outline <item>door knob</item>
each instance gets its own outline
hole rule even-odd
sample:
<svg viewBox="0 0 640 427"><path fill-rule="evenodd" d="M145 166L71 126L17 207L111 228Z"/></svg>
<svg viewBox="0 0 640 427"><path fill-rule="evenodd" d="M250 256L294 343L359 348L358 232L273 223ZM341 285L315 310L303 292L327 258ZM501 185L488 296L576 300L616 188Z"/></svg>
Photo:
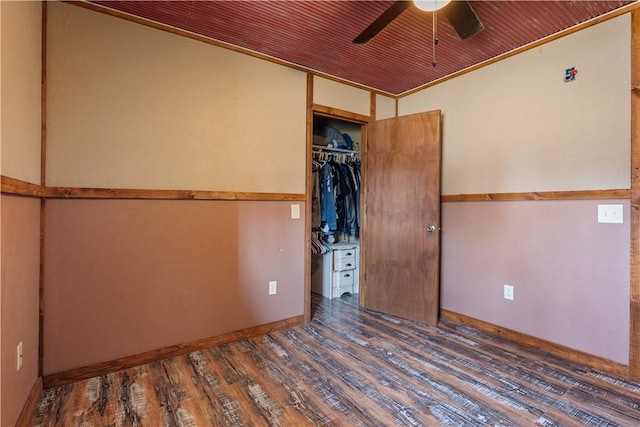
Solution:
<svg viewBox="0 0 640 427"><path fill-rule="evenodd" d="M432 225L430 226L425 230L429 233L434 233L432 232L436 231L436 226Z"/></svg>

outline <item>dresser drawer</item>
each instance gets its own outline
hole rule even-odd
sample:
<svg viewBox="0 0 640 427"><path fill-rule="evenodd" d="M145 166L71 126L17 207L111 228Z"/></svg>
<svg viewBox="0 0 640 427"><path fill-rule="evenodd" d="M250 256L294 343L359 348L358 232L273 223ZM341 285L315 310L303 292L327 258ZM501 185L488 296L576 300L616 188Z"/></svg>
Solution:
<svg viewBox="0 0 640 427"><path fill-rule="evenodd" d="M338 260L334 260L334 271L338 271L349 270L355 269L357 266L355 257L350 257L352 258L343 258Z"/></svg>
<svg viewBox="0 0 640 427"><path fill-rule="evenodd" d="M333 273L333 287L340 289L346 286L353 286L357 281L356 276L357 270L349 270L345 271L339 271Z"/></svg>
<svg viewBox="0 0 640 427"><path fill-rule="evenodd" d="M357 267L357 248L345 248L347 249L334 250L333 253L334 261L333 266L333 270L336 271L348 270L353 269Z"/></svg>
<svg viewBox="0 0 640 427"><path fill-rule="evenodd" d="M352 248L338 249L334 249L333 252L334 256L334 260L337 261L351 259L355 259L357 254L357 246Z"/></svg>

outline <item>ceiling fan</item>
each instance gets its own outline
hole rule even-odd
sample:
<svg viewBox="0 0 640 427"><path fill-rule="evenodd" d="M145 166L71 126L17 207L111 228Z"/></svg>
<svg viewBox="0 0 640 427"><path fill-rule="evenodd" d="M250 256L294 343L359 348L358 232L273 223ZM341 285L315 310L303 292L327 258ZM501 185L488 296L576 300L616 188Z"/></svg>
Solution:
<svg viewBox="0 0 640 427"><path fill-rule="evenodd" d="M422 1L414 1L416 6L421 9L433 11L442 8L442 11L446 16L453 27L463 40L483 30L484 26L467 0L444 1L440 0ZM396 1L388 8L352 41L356 44L363 44L367 43L403 12L414 4L414 2L408 1ZM421 7L420 3L426 4L427 8Z"/></svg>

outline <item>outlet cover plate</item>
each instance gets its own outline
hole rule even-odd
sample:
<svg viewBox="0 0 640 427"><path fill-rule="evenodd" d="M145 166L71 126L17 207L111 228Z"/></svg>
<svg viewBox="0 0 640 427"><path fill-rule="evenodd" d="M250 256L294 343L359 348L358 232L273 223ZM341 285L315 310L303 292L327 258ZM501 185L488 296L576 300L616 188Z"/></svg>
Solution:
<svg viewBox="0 0 640 427"><path fill-rule="evenodd" d="M277 281L270 281L269 284L269 295L275 295L277 292Z"/></svg>
<svg viewBox="0 0 640 427"><path fill-rule="evenodd" d="M510 285L506 284L504 286L504 299L511 300L515 299L514 298L514 287Z"/></svg>
<svg viewBox="0 0 640 427"><path fill-rule="evenodd" d="M623 204L598 204L598 223L623 223Z"/></svg>

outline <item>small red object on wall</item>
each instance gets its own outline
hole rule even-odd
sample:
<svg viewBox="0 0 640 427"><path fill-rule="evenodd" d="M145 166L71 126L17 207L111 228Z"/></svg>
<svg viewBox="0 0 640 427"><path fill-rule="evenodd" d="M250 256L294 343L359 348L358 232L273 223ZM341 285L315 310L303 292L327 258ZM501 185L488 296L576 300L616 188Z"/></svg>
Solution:
<svg viewBox="0 0 640 427"><path fill-rule="evenodd" d="M568 82L575 81L578 71L575 67L571 67L571 68L566 69L565 74L565 82Z"/></svg>

